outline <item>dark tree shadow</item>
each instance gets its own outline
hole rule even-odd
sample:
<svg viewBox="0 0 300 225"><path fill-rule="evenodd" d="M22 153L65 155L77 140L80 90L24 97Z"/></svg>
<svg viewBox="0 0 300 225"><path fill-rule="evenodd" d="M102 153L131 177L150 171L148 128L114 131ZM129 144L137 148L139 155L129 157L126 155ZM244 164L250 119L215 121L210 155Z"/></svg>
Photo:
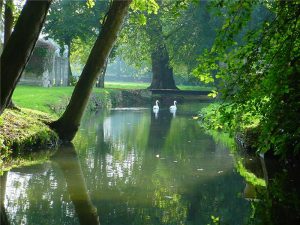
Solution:
<svg viewBox="0 0 300 225"><path fill-rule="evenodd" d="M75 210L78 217L81 225L100 225L99 218L96 207L93 204L88 193L85 181L79 161L74 147L72 143L70 143L60 147L56 154L52 157L52 161L56 163L62 171L65 178L67 184L67 188L71 199L75 207Z"/></svg>
<svg viewBox="0 0 300 225"><path fill-rule="evenodd" d="M2 225L8 225L10 224L6 211L4 204L6 188L7 174L7 172L3 172L5 173L1 176L0 177L0 209L1 218L0 223Z"/></svg>

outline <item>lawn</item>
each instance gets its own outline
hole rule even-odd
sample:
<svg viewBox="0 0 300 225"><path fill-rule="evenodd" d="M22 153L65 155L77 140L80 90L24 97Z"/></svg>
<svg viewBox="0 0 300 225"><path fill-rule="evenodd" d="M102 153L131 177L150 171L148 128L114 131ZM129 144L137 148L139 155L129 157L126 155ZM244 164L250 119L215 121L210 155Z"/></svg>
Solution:
<svg viewBox="0 0 300 225"><path fill-rule="evenodd" d="M22 107L41 111L43 112L52 113L51 109L50 108L51 105L56 104L63 101L71 95L74 87L57 87L47 88L32 86L23 86L19 85L14 92L13 96L13 100L15 104L19 107Z"/></svg>
<svg viewBox="0 0 300 225"><path fill-rule="evenodd" d="M17 106L37 110L49 113L53 113L53 110L51 110L51 106L55 105L66 104L67 99L69 99L73 91L74 87L58 87L46 88L34 86L28 86L18 85L14 93L13 98L14 102ZM106 94L110 93L115 89L144 89L148 87L150 83L119 82L105 82L106 89L94 88L93 93L101 93ZM178 87L182 90L212 90L208 87L194 86L183 86L179 85Z"/></svg>
<svg viewBox="0 0 300 225"><path fill-rule="evenodd" d="M105 88L110 88L127 89L145 89L150 86L150 83L146 83L130 82L105 82ZM201 86L193 86L181 85L176 86L181 90L190 90L205 91L209 91L213 88L209 87Z"/></svg>

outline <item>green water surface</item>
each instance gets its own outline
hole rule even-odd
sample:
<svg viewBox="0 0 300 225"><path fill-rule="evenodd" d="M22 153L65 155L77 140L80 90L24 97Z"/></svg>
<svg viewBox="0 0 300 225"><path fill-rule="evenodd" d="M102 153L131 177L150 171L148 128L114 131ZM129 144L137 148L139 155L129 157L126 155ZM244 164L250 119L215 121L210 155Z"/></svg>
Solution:
<svg viewBox="0 0 300 225"><path fill-rule="evenodd" d="M172 224L200 225L213 224L211 216L219 217L221 224L245 224L250 213L250 203L242 196L246 184L244 180L235 170L233 158L226 146L216 142L200 128L198 121L192 118L202 106L201 104L178 105L176 116L163 107L156 117L151 109L130 108L99 112L91 115L86 115L73 144L60 147L50 161L43 164L15 169L5 174L6 180L2 210L10 224L48 225L71 224L84 224L141 225Z"/></svg>

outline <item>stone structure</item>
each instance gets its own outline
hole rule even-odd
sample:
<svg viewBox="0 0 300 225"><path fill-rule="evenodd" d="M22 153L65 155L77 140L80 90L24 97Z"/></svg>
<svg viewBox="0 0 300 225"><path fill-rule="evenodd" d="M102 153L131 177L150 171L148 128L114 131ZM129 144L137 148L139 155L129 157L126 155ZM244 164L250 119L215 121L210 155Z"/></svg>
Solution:
<svg viewBox="0 0 300 225"><path fill-rule="evenodd" d="M66 47L63 54L60 54L60 48L57 43L50 39L49 40L39 39L36 45L32 55L30 59L20 80L20 84L35 85L47 87L56 86L67 86L68 84L68 56L68 50Z"/></svg>

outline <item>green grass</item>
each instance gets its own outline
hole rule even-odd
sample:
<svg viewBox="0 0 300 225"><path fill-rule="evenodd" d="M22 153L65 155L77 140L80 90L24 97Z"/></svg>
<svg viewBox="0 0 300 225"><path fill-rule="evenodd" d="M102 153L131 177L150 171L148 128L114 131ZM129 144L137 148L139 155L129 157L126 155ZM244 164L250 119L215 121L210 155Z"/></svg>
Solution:
<svg viewBox="0 0 300 225"><path fill-rule="evenodd" d="M47 147L54 144L58 142L58 137L56 133L49 128L46 124L53 120L54 118L48 114L33 110L27 109L18 110L6 109L0 117L2 121L0 125L0 176L4 170L8 170L13 167L26 164L31 163L32 160L44 160L46 157L37 158L29 156L27 160L19 154L24 154L29 152L36 147L38 149Z"/></svg>
<svg viewBox="0 0 300 225"><path fill-rule="evenodd" d="M113 88L124 89L145 89L150 86L150 83L146 83L128 82L105 82L105 88L111 89L110 88L115 89ZM213 88L209 87L201 86L193 86L181 85L176 86L181 90L190 90L205 91L209 91Z"/></svg>
<svg viewBox="0 0 300 225"><path fill-rule="evenodd" d="M19 107L23 108L27 108L37 110L48 113L53 114L55 110L50 108L56 106L54 107L64 106L68 103L68 99L69 99L73 91L74 87L58 87L46 88L34 86L25 86L19 85L16 89L13 96L13 100L15 104ZM94 88L93 93L103 93L103 96L106 96L114 90L117 89L132 89L130 90L139 89L145 89L151 84L147 83L121 82L105 82L105 89ZM192 86L177 86L182 90L210 90L210 87Z"/></svg>
<svg viewBox="0 0 300 225"><path fill-rule="evenodd" d="M23 108L27 108L49 113L53 113L53 112L50 107L53 105L61 103L71 96L73 89L73 87L57 87L47 88L31 86L17 86L16 90L14 91L13 98L14 103L19 107Z"/></svg>
<svg viewBox="0 0 300 225"><path fill-rule="evenodd" d="M105 82L105 88L110 89L145 89L150 86L150 83L145 83L129 82Z"/></svg>

